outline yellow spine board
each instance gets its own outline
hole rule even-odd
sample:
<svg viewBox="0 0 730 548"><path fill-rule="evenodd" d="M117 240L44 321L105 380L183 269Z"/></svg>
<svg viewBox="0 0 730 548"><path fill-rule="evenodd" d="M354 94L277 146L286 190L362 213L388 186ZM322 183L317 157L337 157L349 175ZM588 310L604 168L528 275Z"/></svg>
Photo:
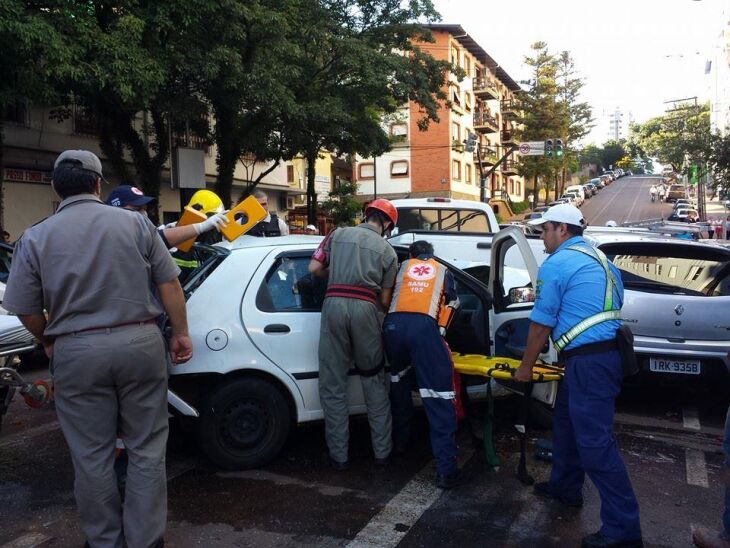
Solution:
<svg viewBox="0 0 730 548"><path fill-rule="evenodd" d="M206 215L194 209L187 207L185 207L181 216L176 225L177 226L185 226L195 224L206 220ZM177 249L184 252L188 252L194 244L196 236L177 245Z"/></svg>
<svg viewBox="0 0 730 548"><path fill-rule="evenodd" d="M227 225L221 229L221 232L228 241L232 241L249 231L253 227L267 216L267 212L258 202L253 196L249 196L225 214L229 221ZM236 220L238 216L243 216L243 220L241 224Z"/></svg>
<svg viewBox="0 0 730 548"><path fill-rule="evenodd" d="M512 380L514 372L520 365L520 360L511 358L497 357L489 357L478 355L452 353L452 357L454 365L456 371L460 373L479 376L484 376L504 380ZM539 382L558 381L563 379L563 371L558 367L536 364L533 368L533 382Z"/></svg>

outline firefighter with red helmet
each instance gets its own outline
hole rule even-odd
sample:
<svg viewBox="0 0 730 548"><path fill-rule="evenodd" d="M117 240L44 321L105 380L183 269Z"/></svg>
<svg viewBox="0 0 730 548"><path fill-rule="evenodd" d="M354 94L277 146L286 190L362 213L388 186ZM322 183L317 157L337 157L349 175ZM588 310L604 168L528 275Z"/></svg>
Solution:
<svg viewBox="0 0 730 548"><path fill-rule="evenodd" d="M397 210L389 200L379 199L368 204L365 213L365 221L356 227L339 228L328 235L314 254L309 269L312 274L329 278L322 312L319 351L319 393L325 421L325 433L331 464L336 470L346 470L349 465L349 410L347 395L349 371L354 368L360 377L367 410L376 465L388 465L392 448L392 428L390 404L383 368L385 360L382 339L382 318L390 303L398 267L397 255L385 238L397 222Z"/></svg>
<svg viewBox="0 0 730 548"><path fill-rule="evenodd" d="M397 276L393 297L383 327L385 347L391 370L391 387L390 391L395 447L398 452L404 450L409 438L409 429L413 408L411 389L417 385L428 421L433 454L436 460L436 485L447 490L460 482L457 466L457 446L455 438L457 427L457 393L450 350L443 337L454 312L459 304L453 277L444 265L435 260L432 245L425 240L413 242L409 249L410 259L403 262Z"/></svg>

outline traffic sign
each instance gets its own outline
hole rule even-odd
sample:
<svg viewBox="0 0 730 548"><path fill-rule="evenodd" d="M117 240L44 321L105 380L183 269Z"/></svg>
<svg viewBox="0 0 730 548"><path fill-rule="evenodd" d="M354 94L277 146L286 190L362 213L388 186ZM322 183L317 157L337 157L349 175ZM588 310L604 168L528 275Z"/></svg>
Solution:
<svg viewBox="0 0 730 548"><path fill-rule="evenodd" d="M531 142L524 142L519 144L519 153L524 156L540 156L544 155L545 147L545 141L533 141Z"/></svg>

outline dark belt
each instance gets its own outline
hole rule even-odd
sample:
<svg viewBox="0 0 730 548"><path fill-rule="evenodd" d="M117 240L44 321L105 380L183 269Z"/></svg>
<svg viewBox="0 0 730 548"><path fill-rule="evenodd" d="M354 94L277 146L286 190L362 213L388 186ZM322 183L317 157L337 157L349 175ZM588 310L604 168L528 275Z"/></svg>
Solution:
<svg viewBox="0 0 730 548"><path fill-rule="evenodd" d="M559 353L559 362L564 363L569 357L594 354L606 352L613 350L618 350L617 341L614 339L586 344L573 349L565 350Z"/></svg>
<svg viewBox="0 0 730 548"><path fill-rule="evenodd" d="M127 322L110 326L98 327L93 327L77 330L72 333L81 333L85 332L107 330L130 326L139 325L156 324L156 319L152 318L147 320L139 321Z"/></svg>
<svg viewBox="0 0 730 548"><path fill-rule="evenodd" d="M327 288L325 297L337 297L355 299L366 301L375 304L377 295L375 290L369 288L343 284L330 284Z"/></svg>

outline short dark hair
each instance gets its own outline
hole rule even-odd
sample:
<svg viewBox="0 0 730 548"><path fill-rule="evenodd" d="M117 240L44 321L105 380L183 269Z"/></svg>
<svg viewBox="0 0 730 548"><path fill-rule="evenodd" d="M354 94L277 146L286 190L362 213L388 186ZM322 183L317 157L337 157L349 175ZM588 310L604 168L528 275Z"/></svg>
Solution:
<svg viewBox="0 0 730 548"><path fill-rule="evenodd" d="M409 247L409 253L412 258L416 258L422 255L433 255L434 251L433 245L429 242L424 240L419 240L412 243Z"/></svg>
<svg viewBox="0 0 730 548"><path fill-rule="evenodd" d="M546 221L553 226L553 229L555 229L561 224L566 224L567 229L568 233L572 236L582 236L585 228L574 225L566 223L562 223L553 221Z"/></svg>
<svg viewBox="0 0 730 548"><path fill-rule="evenodd" d="M368 209L365 220L366 222L375 221L379 222L384 228L387 222L391 222L392 223L391 219L384 213L378 210L374 209Z"/></svg>
<svg viewBox="0 0 730 548"><path fill-rule="evenodd" d="M79 194L92 193L97 182L100 178L98 174L92 172L81 168L77 166L72 162L62 162L53 172L53 188L62 199Z"/></svg>

